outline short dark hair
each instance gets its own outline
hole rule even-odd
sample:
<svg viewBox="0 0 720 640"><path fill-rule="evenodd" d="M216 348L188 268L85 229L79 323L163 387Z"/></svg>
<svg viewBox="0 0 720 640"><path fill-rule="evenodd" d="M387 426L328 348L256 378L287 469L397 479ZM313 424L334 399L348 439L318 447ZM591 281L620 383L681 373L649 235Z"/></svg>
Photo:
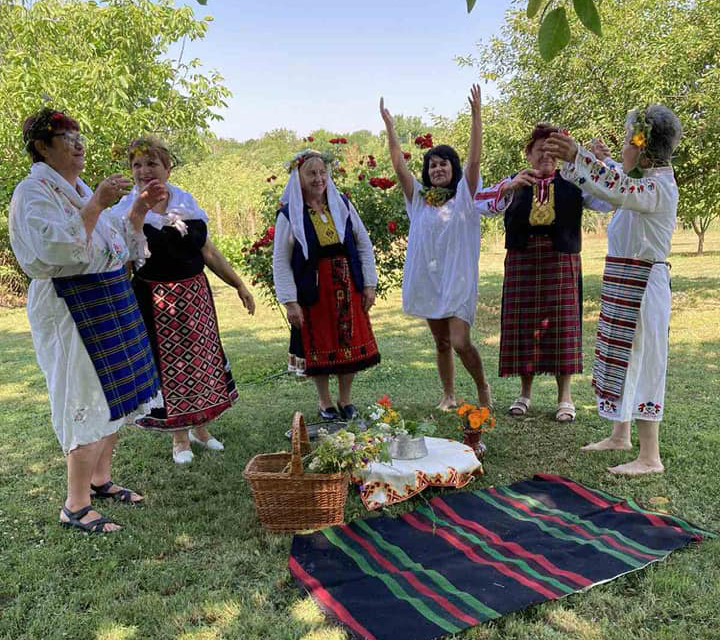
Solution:
<svg viewBox="0 0 720 640"><path fill-rule="evenodd" d="M433 186L430 180L429 171L430 158L433 156L439 157L450 162L452 169L452 178L450 184L446 187L455 193L458 185L462 177L462 168L458 154L450 145L439 145L430 149L425 153L423 158L422 181L425 187L430 188Z"/></svg>
<svg viewBox="0 0 720 640"><path fill-rule="evenodd" d="M546 123L538 123L534 128L525 146L525 154L530 154L536 142L543 140L549 137L551 133L558 133L562 131L559 127Z"/></svg>
<svg viewBox="0 0 720 640"><path fill-rule="evenodd" d="M46 107L26 118L22 127L25 149L30 155L33 163L44 161L44 157L36 150L35 142L40 140L50 145L53 136L56 132L69 130L80 131L79 123L62 111Z"/></svg>

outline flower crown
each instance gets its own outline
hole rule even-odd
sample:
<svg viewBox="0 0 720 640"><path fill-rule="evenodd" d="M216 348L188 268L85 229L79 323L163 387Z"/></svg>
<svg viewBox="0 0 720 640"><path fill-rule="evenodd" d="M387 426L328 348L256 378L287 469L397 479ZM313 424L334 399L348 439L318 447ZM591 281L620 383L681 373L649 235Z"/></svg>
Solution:
<svg viewBox="0 0 720 640"><path fill-rule="evenodd" d="M647 149L650 143L652 128L652 124L648 122L646 115L647 111L647 107L641 109L637 109L634 118L630 124L630 130L631 134L630 143L640 149Z"/></svg>
<svg viewBox="0 0 720 640"><path fill-rule="evenodd" d="M285 167L289 173L296 169L300 168L304 162L312 158L318 158L322 160L326 166L332 169L337 165L337 160L333 154L328 151L322 152L310 149L307 149L298 153L289 161L285 163Z"/></svg>
<svg viewBox="0 0 720 640"><path fill-rule="evenodd" d="M159 139L152 136L143 136L132 141L128 147L128 156L131 161L138 155L148 155L151 153L159 151L166 154L170 161L170 169L176 168L180 163L176 155Z"/></svg>

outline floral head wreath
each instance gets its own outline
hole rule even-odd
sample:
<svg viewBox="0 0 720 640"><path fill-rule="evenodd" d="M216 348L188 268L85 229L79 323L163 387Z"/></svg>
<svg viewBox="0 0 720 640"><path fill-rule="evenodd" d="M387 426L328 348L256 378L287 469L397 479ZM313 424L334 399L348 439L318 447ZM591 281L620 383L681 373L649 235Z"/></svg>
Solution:
<svg viewBox="0 0 720 640"><path fill-rule="evenodd" d="M177 157L160 139L150 136L143 136L132 141L128 147L128 159L130 164L136 155L147 155L154 153L161 156L165 156L169 163L169 169L174 169L179 165L179 161Z"/></svg>
<svg viewBox="0 0 720 640"><path fill-rule="evenodd" d="M289 174L295 169L299 169L304 163L306 161L312 158L318 158L322 160L326 166L333 170L337 164L337 160L333 154L328 151L322 152L310 149L307 149L298 153L289 161L284 164Z"/></svg>
<svg viewBox="0 0 720 640"><path fill-rule="evenodd" d="M648 108L636 109L635 117L630 123L630 131L631 135L630 144L637 147L642 150L647 149L650 143L651 138L652 126L648 121L646 116Z"/></svg>

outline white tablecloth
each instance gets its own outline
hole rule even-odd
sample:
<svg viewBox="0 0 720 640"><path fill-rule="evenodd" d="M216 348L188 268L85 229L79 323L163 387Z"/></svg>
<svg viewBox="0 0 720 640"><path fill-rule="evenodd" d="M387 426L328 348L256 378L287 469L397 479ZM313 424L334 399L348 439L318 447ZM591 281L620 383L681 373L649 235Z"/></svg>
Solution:
<svg viewBox="0 0 720 640"><path fill-rule="evenodd" d="M429 486L461 488L471 481L475 472L482 472L482 466L469 446L453 440L439 438L425 437L428 456L414 460L401 460L393 459L392 463L374 462L352 478L355 483L360 485L360 496L365 506L370 510L400 502L413 496Z"/></svg>

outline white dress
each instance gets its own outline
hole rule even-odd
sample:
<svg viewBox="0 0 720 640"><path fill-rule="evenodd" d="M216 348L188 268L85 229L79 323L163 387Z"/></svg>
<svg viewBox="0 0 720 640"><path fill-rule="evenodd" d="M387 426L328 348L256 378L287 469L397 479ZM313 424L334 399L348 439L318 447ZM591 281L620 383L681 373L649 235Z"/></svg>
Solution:
<svg viewBox="0 0 720 640"><path fill-rule="evenodd" d="M669 269L665 263L671 250L671 239L675 227L679 194L672 167L662 167L643 170L643 178L633 180L624 173L621 165L610 160L603 162L596 159L592 153L580 147L574 163L565 163L562 169L562 176L587 192L618 207L608 227L608 256L638 259L656 263L652 268L641 304L629 362L621 396L616 402L597 397L599 415L612 421L628 421L634 418L652 421L661 421L663 417L671 298Z"/></svg>
<svg viewBox="0 0 720 640"><path fill-rule="evenodd" d="M440 207L429 206L421 194L422 184L414 180L412 200L405 199L410 225L407 251L402 286L403 310L406 314L428 319L440 319L457 317L472 326L477 305L478 265L480 251L482 215L491 215L500 211L507 206L507 202L499 203L495 197L474 202L474 195L469 192L464 175L457 186L456 195Z"/></svg>
<svg viewBox="0 0 720 640"><path fill-rule="evenodd" d="M80 193L46 163L34 163L29 176L15 190L10 204L9 225L11 246L22 269L32 280L28 291L27 312L38 363L46 378L51 408L52 424L63 451L68 453L80 445L96 442L118 430L129 418L110 421L110 411L97 374L64 300L57 296L51 278L114 271L122 267L130 260L145 261L147 247L143 233L134 233L127 218L113 221L103 212L89 240L79 211L90 199L92 191L78 179ZM141 406L137 412L146 413L148 406Z"/></svg>

